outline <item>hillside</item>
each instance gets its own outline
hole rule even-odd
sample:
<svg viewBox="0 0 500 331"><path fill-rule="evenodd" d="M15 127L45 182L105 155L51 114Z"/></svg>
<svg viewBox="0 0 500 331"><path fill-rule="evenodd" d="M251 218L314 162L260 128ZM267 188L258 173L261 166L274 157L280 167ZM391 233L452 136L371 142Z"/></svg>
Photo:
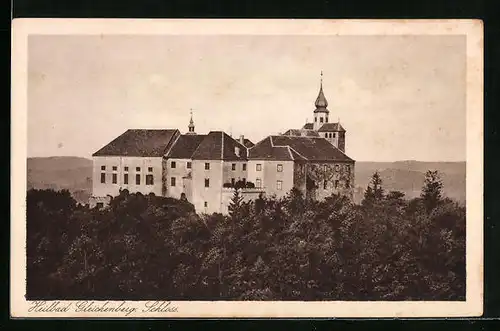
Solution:
<svg viewBox="0 0 500 331"><path fill-rule="evenodd" d="M408 161L399 161L395 162L357 162L355 171L356 183L355 201L359 202L372 175L375 171L379 171L383 180L385 190L398 190L404 192L409 199L418 196L424 181L424 175L427 170L438 170L441 174L443 180L445 196L465 202L465 162L430 162ZM33 188L42 189L46 188L59 189L68 189L79 202L86 203L91 193L92 185L92 161L88 159L79 157L47 157L45 158L29 158L27 163L28 169L28 189Z"/></svg>
<svg viewBox="0 0 500 331"><path fill-rule="evenodd" d="M36 158L28 158L27 163L27 185L28 189L34 188L37 189L56 189L54 190L68 189L77 201L84 203L88 202L92 188L92 161L88 159L79 157L38 157Z"/></svg>
<svg viewBox="0 0 500 331"><path fill-rule="evenodd" d="M437 170L440 174L443 181L444 191L446 196L465 203L465 194L466 162L430 162L408 161L398 161L396 162L356 162L356 169L355 173L356 188L355 199L358 203L362 198L364 190L367 186L373 173L378 170L383 181L383 185L386 190L396 190L404 192L408 198L413 198L419 196L424 180L426 170Z"/></svg>

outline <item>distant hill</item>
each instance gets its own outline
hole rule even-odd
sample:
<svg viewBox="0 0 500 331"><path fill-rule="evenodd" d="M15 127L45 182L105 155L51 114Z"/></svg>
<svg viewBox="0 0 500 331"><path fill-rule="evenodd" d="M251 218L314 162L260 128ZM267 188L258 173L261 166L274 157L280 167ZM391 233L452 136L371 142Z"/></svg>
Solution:
<svg viewBox="0 0 500 331"><path fill-rule="evenodd" d="M68 189L72 194L76 200L83 203L87 203L92 191L92 160L79 157L37 157L35 158L28 158L27 163L27 185L28 189L34 188L39 189L56 189L54 190Z"/></svg>
<svg viewBox="0 0 500 331"><path fill-rule="evenodd" d="M396 162L356 162L355 168L355 201L360 202L371 177L375 171L379 171L383 181L383 185L386 190L398 190L404 192L409 199L419 195L424 181L424 175L427 170L435 170L439 171L443 180L445 195L465 203L465 173L466 166L465 162L430 162L408 161L398 161ZM55 189L68 189L79 202L86 203L91 194L92 186L92 161L88 159L79 157L46 157L44 158L28 158L27 163L28 175L28 189L33 188L44 189L48 188Z"/></svg>
<svg viewBox="0 0 500 331"><path fill-rule="evenodd" d="M419 196L424 182L425 174L426 170L437 170L440 174L443 182L444 192L447 197L455 199L461 202L465 202L466 189L465 185L466 173L466 162L431 162L409 161L399 161L395 162L356 162L355 167L355 181L356 185L355 200L357 202L361 201L363 194L374 172L379 171L383 182L383 187L387 190L396 190L404 192L407 198L413 198Z"/></svg>

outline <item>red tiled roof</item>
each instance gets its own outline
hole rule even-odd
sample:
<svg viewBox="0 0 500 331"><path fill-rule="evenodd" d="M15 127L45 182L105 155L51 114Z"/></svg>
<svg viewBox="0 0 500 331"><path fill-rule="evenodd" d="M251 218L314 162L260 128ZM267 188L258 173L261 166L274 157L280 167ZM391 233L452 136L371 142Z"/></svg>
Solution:
<svg viewBox="0 0 500 331"><path fill-rule="evenodd" d="M164 155L172 144L179 133L179 131L175 129L129 129L93 154L92 156L129 156L152 157L160 157Z"/></svg>

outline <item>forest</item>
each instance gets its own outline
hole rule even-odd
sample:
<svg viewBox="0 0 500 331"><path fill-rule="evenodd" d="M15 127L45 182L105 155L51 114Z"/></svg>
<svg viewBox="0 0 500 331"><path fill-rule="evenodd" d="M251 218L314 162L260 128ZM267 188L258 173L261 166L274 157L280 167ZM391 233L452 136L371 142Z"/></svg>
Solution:
<svg viewBox="0 0 500 331"><path fill-rule="evenodd" d="M443 196L443 185L437 171L428 171L420 197L407 200L402 192L385 190L379 174L375 173L365 191L361 204L354 204L345 197L333 195L322 201L306 200L299 191L293 190L283 199L262 196L248 203L243 203L236 186L228 215L199 215L188 201L124 191L111 200L109 208L99 209L77 204L68 191L40 190L31 189L27 193L27 300L303 300L465 300L465 253L466 215L464 205Z"/></svg>

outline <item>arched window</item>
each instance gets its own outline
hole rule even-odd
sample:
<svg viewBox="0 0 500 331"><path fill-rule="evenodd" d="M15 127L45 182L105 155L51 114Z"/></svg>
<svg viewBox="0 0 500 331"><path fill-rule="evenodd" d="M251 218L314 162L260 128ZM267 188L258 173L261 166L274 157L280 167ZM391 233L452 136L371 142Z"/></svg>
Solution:
<svg viewBox="0 0 500 331"><path fill-rule="evenodd" d="M328 115L325 119L325 123L328 123Z"/></svg>
<svg viewBox="0 0 500 331"><path fill-rule="evenodd" d="M325 138L328 138L328 133L325 133Z"/></svg>
<svg viewBox="0 0 500 331"><path fill-rule="evenodd" d="M317 122L317 117L315 117L314 120L314 122Z"/></svg>
<svg viewBox="0 0 500 331"><path fill-rule="evenodd" d="M329 138L332 138L332 133L329 133Z"/></svg>
<svg viewBox="0 0 500 331"><path fill-rule="evenodd" d="M320 123L323 123L323 117L320 117Z"/></svg>

